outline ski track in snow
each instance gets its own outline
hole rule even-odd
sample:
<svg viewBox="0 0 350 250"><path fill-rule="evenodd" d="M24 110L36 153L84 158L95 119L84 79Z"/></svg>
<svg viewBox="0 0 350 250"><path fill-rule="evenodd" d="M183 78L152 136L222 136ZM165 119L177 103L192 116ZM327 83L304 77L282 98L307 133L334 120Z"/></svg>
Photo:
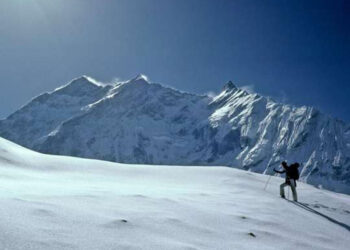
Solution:
<svg viewBox="0 0 350 250"><path fill-rule="evenodd" d="M36 153L0 138L0 249L173 249L315 249L319 250L349 249L350 197L346 195L318 189L307 184L298 183L298 191L300 204L279 198L278 191L283 179L273 176L265 192L263 189L269 176L223 167L195 167L132 165L60 156L52 156Z"/></svg>

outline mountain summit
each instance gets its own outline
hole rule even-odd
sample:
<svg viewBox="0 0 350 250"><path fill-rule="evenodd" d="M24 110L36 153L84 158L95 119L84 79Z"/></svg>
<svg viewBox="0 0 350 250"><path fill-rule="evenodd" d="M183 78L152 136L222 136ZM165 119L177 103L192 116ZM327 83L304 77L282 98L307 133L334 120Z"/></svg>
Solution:
<svg viewBox="0 0 350 250"><path fill-rule="evenodd" d="M257 94L250 94L238 88L231 81L226 84L223 91L213 98L186 93L149 82L145 76L140 75L128 81L111 85L95 84L91 78L85 76L75 79L68 84L51 92L38 96L7 118L0 121L0 136L40 152L100 159L125 163L180 165L226 165L256 172L272 174L274 168L278 168L281 161L286 160L290 163L297 161L303 163L301 180L317 186L341 192L350 193L350 126L326 115L311 107L295 107L278 103Z"/></svg>
<svg viewBox="0 0 350 250"><path fill-rule="evenodd" d="M226 90L228 90L237 89L237 88L232 81L230 81L225 84L223 89Z"/></svg>
<svg viewBox="0 0 350 250"><path fill-rule="evenodd" d="M136 77L129 81L141 81L149 83L148 78L147 76L142 74L138 74Z"/></svg>

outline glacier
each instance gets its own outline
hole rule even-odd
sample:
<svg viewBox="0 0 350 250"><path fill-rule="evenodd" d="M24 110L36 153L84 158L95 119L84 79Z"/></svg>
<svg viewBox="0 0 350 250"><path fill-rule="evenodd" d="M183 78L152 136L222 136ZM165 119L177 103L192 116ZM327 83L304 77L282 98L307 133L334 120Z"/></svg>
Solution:
<svg viewBox="0 0 350 250"><path fill-rule="evenodd" d="M237 87L231 81L224 85L222 92L213 97L188 93L151 82L141 74L130 80L113 84L101 84L89 77L85 76L74 79L67 84L52 91L40 95L0 122L0 136L28 148L44 153L90 158L130 164L224 166L234 167L258 173L273 174L273 168L278 168L282 160L302 163L300 180L318 187L350 194L350 125L329 116L312 107L300 107L276 102L271 98L254 93L249 93Z"/></svg>

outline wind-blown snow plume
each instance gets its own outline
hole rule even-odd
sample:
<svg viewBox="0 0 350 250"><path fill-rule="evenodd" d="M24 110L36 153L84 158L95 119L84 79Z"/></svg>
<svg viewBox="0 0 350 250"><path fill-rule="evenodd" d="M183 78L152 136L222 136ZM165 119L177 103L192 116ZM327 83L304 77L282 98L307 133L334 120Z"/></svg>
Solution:
<svg viewBox="0 0 350 250"><path fill-rule="evenodd" d="M256 93L255 92L255 86L252 84L248 84L250 85L245 85L240 87L240 89L244 90L250 94Z"/></svg>

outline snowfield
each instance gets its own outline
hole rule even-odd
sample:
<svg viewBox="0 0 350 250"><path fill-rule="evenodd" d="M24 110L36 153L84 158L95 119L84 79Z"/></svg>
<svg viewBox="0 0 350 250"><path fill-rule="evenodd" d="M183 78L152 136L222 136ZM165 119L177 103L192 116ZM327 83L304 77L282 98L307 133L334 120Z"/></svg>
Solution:
<svg viewBox="0 0 350 250"><path fill-rule="evenodd" d="M350 196L319 189L307 184L298 182L299 204L279 198L278 191L282 178L272 177L266 191L264 187L268 176L226 167L192 167L135 165L123 164L61 156L51 156L37 153L0 138L0 249L172 249L294 249L349 249L350 239Z"/></svg>

